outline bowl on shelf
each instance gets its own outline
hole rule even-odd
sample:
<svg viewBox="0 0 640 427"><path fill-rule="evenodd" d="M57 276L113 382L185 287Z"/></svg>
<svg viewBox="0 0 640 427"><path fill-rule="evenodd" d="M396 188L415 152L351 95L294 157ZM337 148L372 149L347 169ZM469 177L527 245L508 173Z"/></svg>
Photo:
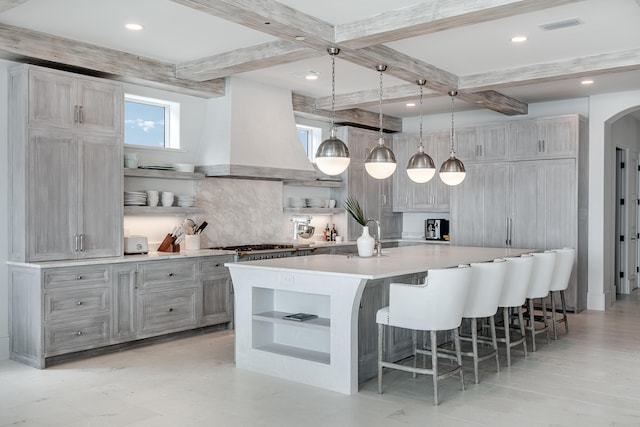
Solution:
<svg viewBox="0 0 640 427"><path fill-rule="evenodd" d="M195 169L195 165L194 164L186 163L175 163L172 165L175 171L193 173Z"/></svg>

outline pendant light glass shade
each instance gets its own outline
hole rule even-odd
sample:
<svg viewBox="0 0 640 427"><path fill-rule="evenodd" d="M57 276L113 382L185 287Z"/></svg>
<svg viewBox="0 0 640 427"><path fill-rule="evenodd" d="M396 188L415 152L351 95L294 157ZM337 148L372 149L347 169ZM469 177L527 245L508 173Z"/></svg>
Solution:
<svg viewBox="0 0 640 427"><path fill-rule="evenodd" d="M332 47L327 50L332 58L332 116L330 137L322 142L316 151L315 158L316 164L321 172L331 176L339 175L345 171L350 163L349 150L345 143L336 137L335 118L335 57L339 52L338 48Z"/></svg>
<svg viewBox="0 0 640 427"><path fill-rule="evenodd" d="M384 179L389 177L396 171L397 163L393 151L384 145L383 128L382 100L383 90L383 85L382 78L383 72L387 69L386 65L378 65L376 68L379 73L380 79L379 116L379 141L377 146L370 151L365 161L365 169L370 176L376 179Z"/></svg>
<svg viewBox="0 0 640 427"><path fill-rule="evenodd" d="M414 154L409 160L406 171L411 180L417 183L425 183L432 179L436 172L435 165L432 158L424 152L423 141L422 123L423 121L422 113L423 95L423 87L426 81L421 79L417 82L420 88L420 125L418 153Z"/></svg>
<svg viewBox="0 0 640 427"><path fill-rule="evenodd" d="M454 143L455 139L454 120L454 97L458 93L455 91L450 91L449 94L451 98L452 107L451 130L451 146L450 157L441 166L439 173L440 178L446 185L453 186L460 184L465 179L466 171L462 162L455 157L455 152Z"/></svg>

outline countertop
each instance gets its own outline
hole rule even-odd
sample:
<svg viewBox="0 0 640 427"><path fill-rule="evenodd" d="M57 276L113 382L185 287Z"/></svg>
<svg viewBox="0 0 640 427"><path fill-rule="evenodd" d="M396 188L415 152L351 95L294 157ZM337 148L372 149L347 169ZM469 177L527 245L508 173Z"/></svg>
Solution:
<svg viewBox="0 0 640 427"><path fill-rule="evenodd" d="M311 273L323 275L346 276L352 276L364 279L377 279L417 273L436 268L444 268L474 262L482 262L507 256L518 256L522 254L536 251L532 249L498 248L470 247L443 245L432 245L426 244L383 249L382 256L375 256L364 258L353 255L317 255L249 261L238 263L230 263L224 264L237 268L277 270L281 271Z"/></svg>
<svg viewBox="0 0 640 427"><path fill-rule="evenodd" d="M30 263L7 261L7 265L35 268L79 267L89 265L117 264L120 263L141 262L187 258L201 257L223 255L235 255L234 251L208 249L202 249L197 251L167 252L149 252L148 254L130 255L125 255L121 257L96 258L76 260L67 260Z"/></svg>

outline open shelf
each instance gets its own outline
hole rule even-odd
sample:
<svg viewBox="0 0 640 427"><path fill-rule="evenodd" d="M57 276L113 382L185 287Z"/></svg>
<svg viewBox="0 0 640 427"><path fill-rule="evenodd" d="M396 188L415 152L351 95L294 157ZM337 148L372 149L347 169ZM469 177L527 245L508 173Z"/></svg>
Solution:
<svg viewBox="0 0 640 427"><path fill-rule="evenodd" d="M256 350L259 350L306 360L326 364L330 364L330 354L328 353L305 349L297 347L274 343L270 343L259 347L255 347Z"/></svg>
<svg viewBox="0 0 640 427"><path fill-rule="evenodd" d="M324 215L335 214L341 214L347 211L343 208L283 208L284 213L295 214L314 214L319 215L326 214Z"/></svg>
<svg viewBox="0 0 640 427"><path fill-rule="evenodd" d="M173 179L196 180L205 179L205 174L196 172L195 173L172 171L174 170L160 170L136 168L124 168L124 176L150 178Z"/></svg>
<svg viewBox="0 0 640 427"><path fill-rule="evenodd" d="M284 185L298 186L313 187L317 187L340 188L345 187L345 182L341 180L333 180L329 179L325 180L321 179L317 179L315 180L287 180L283 181Z"/></svg>
<svg viewBox="0 0 640 427"><path fill-rule="evenodd" d="M177 206L169 207L156 206L158 207L144 206L124 206L124 215L147 215L151 216L158 215L174 215L197 214L205 213L203 209L198 207L181 207Z"/></svg>
<svg viewBox="0 0 640 427"><path fill-rule="evenodd" d="M252 315L254 320L276 323L280 323L292 326L306 328L330 328L330 319L326 318L317 318L299 322L290 320L283 319L284 316L289 315L294 313L279 311L271 311Z"/></svg>

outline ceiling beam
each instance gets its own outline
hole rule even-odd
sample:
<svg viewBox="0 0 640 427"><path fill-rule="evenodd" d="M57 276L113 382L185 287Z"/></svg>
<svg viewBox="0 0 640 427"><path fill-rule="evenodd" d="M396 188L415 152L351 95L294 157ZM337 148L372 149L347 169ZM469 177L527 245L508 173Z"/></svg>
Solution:
<svg viewBox="0 0 640 427"><path fill-rule="evenodd" d="M221 54L182 63L176 65L176 78L202 82L208 80L230 76L236 74L269 67L285 63L293 62L317 56L320 53L302 46L297 43L284 40L277 40L246 48L235 50Z"/></svg>
<svg viewBox="0 0 640 427"><path fill-rule="evenodd" d="M532 84L569 79L608 73L640 70L640 49L629 50L583 57L548 63L529 65L522 67L503 70L494 70L490 72L460 77L459 89L464 90L486 90L520 85L524 83Z"/></svg>
<svg viewBox="0 0 640 427"><path fill-rule="evenodd" d="M352 108L360 108L372 106L378 104L380 100L380 93L378 89L367 90L339 95L335 96L335 109L338 110ZM419 89L417 84L402 85L383 88L382 103L396 102L401 102L409 100L415 100L419 98ZM331 96L315 98L315 108L325 110L331 110L332 100ZM423 91L423 97L428 98L442 95L429 90Z"/></svg>
<svg viewBox="0 0 640 427"><path fill-rule="evenodd" d="M542 0L538 1L522 0L481 0L471 1L447 0L437 0L383 13L370 17L337 26L335 39L337 44L345 48L362 48L463 26L481 23L531 12L583 0Z"/></svg>
<svg viewBox="0 0 640 427"><path fill-rule="evenodd" d="M2 13L14 8L28 1L29 0L0 0L0 13Z"/></svg>
<svg viewBox="0 0 640 427"><path fill-rule="evenodd" d="M293 41L316 50L326 51L327 47L334 44L335 32L334 27L329 23L273 0L170 0L174 2L249 28L271 35L284 40ZM297 40L296 37L304 39Z"/></svg>
<svg viewBox="0 0 640 427"><path fill-rule="evenodd" d="M158 61L119 51L55 36L18 27L0 24L0 57L12 61L62 66L91 71L94 75L105 75L113 79L207 98L224 96L224 80L213 80L201 83L176 79L173 64Z"/></svg>
<svg viewBox="0 0 640 427"><path fill-rule="evenodd" d="M353 109L343 110L335 112L335 123L343 125L355 125L371 129L379 129L379 114L360 109L355 108ZM315 119L323 119L327 121L331 121L332 113L330 110L321 110L316 108L315 102L314 98L308 97L300 94L292 93L292 100L293 108L295 114ZM402 132L402 119L393 116L383 115L383 131L388 132Z"/></svg>

